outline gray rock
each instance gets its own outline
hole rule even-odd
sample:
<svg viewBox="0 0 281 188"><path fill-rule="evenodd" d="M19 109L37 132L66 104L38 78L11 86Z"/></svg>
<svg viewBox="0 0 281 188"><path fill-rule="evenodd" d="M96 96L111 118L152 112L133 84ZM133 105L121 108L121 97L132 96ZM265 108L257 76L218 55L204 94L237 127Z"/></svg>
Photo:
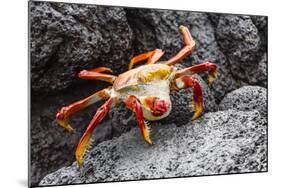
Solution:
<svg viewBox="0 0 281 188"><path fill-rule="evenodd" d="M216 33L217 41L220 46L220 48L227 57L229 62L229 69L231 73L238 81L242 81L251 84L257 84L265 87L268 85L263 80L267 80L267 76L266 72L267 68L267 51L265 42L262 42L261 38L266 38L265 33L263 32L259 33L259 31L253 22L250 16L244 16L222 15L220 19L216 29ZM263 25L267 25L267 21L266 24L264 23ZM258 26L261 27L266 27L264 26Z"/></svg>
<svg viewBox="0 0 281 188"><path fill-rule="evenodd" d="M220 111L221 110L236 109L240 111L247 111L258 110L263 117L267 117L267 89L257 86L245 86L243 87L238 89L227 94L221 102L219 106Z"/></svg>
<svg viewBox="0 0 281 188"><path fill-rule="evenodd" d="M91 149L86 155L84 161L84 167L79 169L76 162L69 166L52 173L43 178L39 186L83 183L117 181L145 179L162 178L185 176L206 175L263 171L267 171L267 121L256 111L248 111L246 112L231 110L212 113L208 113L193 123L189 123L184 126L178 127L174 124L159 126L152 126L151 136L154 143L153 145L147 145L143 140L138 129L133 129L119 137L102 143Z"/></svg>
<svg viewBox="0 0 281 188"><path fill-rule="evenodd" d="M266 30L268 25L268 17L266 16L251 16L251 18L256 27L260 30L258 31Z"/></svg>
<svg viewBox="0 0 281 188"><path fill-rule="evenodd" d="M118 73L123 72L127 66L131 54L132 42L132 32L127 20L126 15L123 8L109 7L98 7L94 5L60 3L30 2L30 14L31 66L31 87L33 92L42 93L50 93L59 91L65 89L78 82L77 75L79 71L100 66L108 66Z"/></svg>
<svg viewBox="0 0 281 188"><path fill-rule="evenodd" d="M71 120L77 131L74 135L68 133L57 125L55 121L55 116L58 110L62 107L89 95L98 90L108 86L102 82L81 80L77 78L77 74L80 70L92 68L99 66L107 66L112 68L116 74L124 71L131 55L132 33L123 8L105 7L99 7L92 5L40 2L30 2L30 42L31 64L31 88L32 92L31 121L31 178L32 185L37 185L40 179L49 172L71 163L74 159L73 152L88 123L95 112L96 105L72 117ZM97 143L104 140L112 137L112 127L105 124L102 131L97 130L96 139Z"/></svg>
<svg viewBox="0 0 281 188"><path fill-rule="evenodd" d="M261 41L261 48L263 52L267 52L268 50L267 51L268 45L268 17L266 16L251 16L251 18L256 27L258 28L259 34Z"/></svg>
<svg viewBox="0 0 281 188"><path fill-rule="evenodd" d="M256 63L256 59L257 53L260 47L260 38L258 34L258 31L254 24L249 16L239 16L228 15L224 16L221 16L217 27L216 34L218 38L219 44L224 53L226 53L230 61L234 63L239 64L242 66L252 66L252 64Z"/></svg>

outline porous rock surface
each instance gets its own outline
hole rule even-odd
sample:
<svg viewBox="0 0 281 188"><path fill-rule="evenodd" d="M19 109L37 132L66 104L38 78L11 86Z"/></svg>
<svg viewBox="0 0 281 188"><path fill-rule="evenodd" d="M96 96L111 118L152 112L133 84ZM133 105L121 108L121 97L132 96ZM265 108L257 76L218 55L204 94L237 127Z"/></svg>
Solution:
<svg viewBox="0 0 281 188"><path fill-rule="evenodd" d="M206 80L206 74L202 73L198 78L202 84L204 95L204 112L214 112L226 94L244 85L255 85L267 87L267 18L258 16L238 16L228 17L222 14L161 10L156 10L114 7L105 7L92 5L52 3L46 2L30 2L30 9L31 95L31 178L32 185L37 185L45 175L62 167L70 165L74 160L74 153L76 146L97 108L101 102L71 117L71 122L76 129L76 134L71 134L59 127L55 120L55 115L60 108L110 85L100 81L89 81L77 79L77 74L83 69L88 69L100 66L107 66L113 69L116 75L126 70L130 59L135 55L157 48L162 48L166 52L161 60L166 60L179 51L183 44L178 28L179 24L188 26L196 42L196 48L192 54L180 62L184 67L204 62L206 59L219 65L219 72L217 80L210 87L202 80ZM101 142L123 134L136 126L135 116L122 105L115 107L96 129L93 135L94 146ZM163 125L173 123L178 126L187 124L192 116L191 99L191 88L177 93L172 93L173 110L170 116L159 122Z"/></svg>
<svg viewBox="0 0 281 188"><path fill-rule="evenodd" d="M99 7L92 5L54 3L38 2L32 2L30 7L31 37L31 73L31 82L32 90L40 93L53 92L65 89L78 80L76 75L80 70L100 66L108 66L118 73L124 71L131 54L132 31L128 24L126 16L123 8L107 7Z"/></svg>
<svg viewBox="0 0 281 188"><path fill-rule="evenodd" d="M184 126L178 127L174 124L158 125L153 125L151 133L151 137L153 141L153 145L148 145L142 138L138 129L134 128L131 131L109 141L106 141L92 148L86 155L84 161L84 167L80 169L75 161L71 166L61 168L57 171L46 176L40 183L40 185L53 185L83 183L132 180L175 177L184 176L212 175L217 174L267 171L267 153L266 149L267 139L266 135L267 123L257 110L245 112L233 110L223 111L208 113L193 123L189 122Z"/></svg>
<svg viewBox="0 0 281 188"><path fill-rule="evenodd" d="M227 94L221 102L219 106L219 110L223 110L234 109L241 111L245 111L254 110L252 109L258 110L260 114L266 118L267 116L267 89L262 87L256 86L244 86Z"/></svg>
<svg viewBox="0 0 281 188"><path fill-rule="evenodd" d="M228 15L220 17L218 24L216 28L216 34L218 42L222 51L228 58L231 74L235 77L250 84L254 84L259 85L266 87L267 85L267 54L265 53L267 49L267 41L265 33L267 26L264 22L268 22L265 20L261 20L256 17L251 18L250 16L239 16ZM257 29L260 28L260 31ZM256 23L257 25L253 24Z"/></svg>

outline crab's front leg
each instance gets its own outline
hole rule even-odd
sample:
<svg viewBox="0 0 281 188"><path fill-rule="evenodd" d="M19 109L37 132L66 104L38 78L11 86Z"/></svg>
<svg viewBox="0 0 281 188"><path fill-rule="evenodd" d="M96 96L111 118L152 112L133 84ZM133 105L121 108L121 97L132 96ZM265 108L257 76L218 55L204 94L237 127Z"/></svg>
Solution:
<svg viewBox="0 0 281 188"><path fill-rule="evenodd" d="M61 126L71 132L75 131L69 123L69 119L71 115L81 110L82 110L92 104L97 102L101 100L105 100L109 98L110 96L110 89L108 88L101 90L86 98L73 103L67 106L61 108L59 112L57 113L56 118L60 126Z"/></svg>
<svg viewBox="0 0 281 188"><path fill-rule="evenodd" d="M133 95L129 95L125 100L125 102L126 106L136 114L136 116L141 133L144 139L147 143L152 144L152 142L150 138L150 135L148 127L145 121L144 120L143 112L142 109L141 104L138 99L134 96Z"/></svg>
<svg viewBox="0 0 281 188"><path fill-rule="evenodd" d="M192 119L193 120L197 119L199 117L203 110L203 96L201 87L199 81L193 76L188 75L184 75L174 80L171 84L171 89L174 90L178 90L190 87L192 87L193 91L193 103L194 109L195 111L193 116Z"/></svg>
<svg viewBox="0 0 281 188"><path fill-rule="evenodd" d="M106 116L114 102L116 102L116 97L111 97L99 108L98 109L95 115L91 121L85 132L80 140L76 150L75 156L79 166L82 166L83 162L83 157L87 148L89 144L89 141L93 132L94 129L101 120Z"/></svg>

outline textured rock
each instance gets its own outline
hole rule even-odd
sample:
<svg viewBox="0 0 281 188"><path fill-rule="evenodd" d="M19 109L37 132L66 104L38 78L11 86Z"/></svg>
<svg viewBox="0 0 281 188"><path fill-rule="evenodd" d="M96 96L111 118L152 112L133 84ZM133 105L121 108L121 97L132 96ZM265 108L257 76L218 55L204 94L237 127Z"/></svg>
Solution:
<svg viewBox="0 0 281 188"><path fill-rule="evenodd" d="M242 66L250 66L255 63L257 53L260 47L260 40L257 29L249 16L239 16L227 15L225 16L221 16L217 27L216 34L218 38L221 49L228 55L230 62L238 62Z"/></svg>
<svg viewBox="0 0 281 188"><path fill-rule="evenodd" d="M267 57L265 45L262 45L261 37L257 28L249 16L241 16L225 15L220 17L220 19L216 29L217 40L223 53L227 56L229 63L231 74L239 81L243 81L249 84L257 84L266 87L267 83L264 81L268 79L267 78L266 69L267 71Z"/></svg>
<svg viewBox="0 0 281 188"><path fill-rule="evenodd" d="M65 89L71 85L78 82L77 73L83 69L92 68L103 65L113 68L115 72L120 72L124 71L131 54L131 47L132 33L127 21L126 15L123 8L107 7L99 7L92 5L57 3L35 2L30 3L31 46L31 84L33 92L48 93Z"/></svg>
<svg viewBox="0 0 281 188"><path fill-rule="evenodd" d="M267 117L267 89L257 86L245 86L238 89L227 94L221 102L219 106L220 111L221 110L236 109L240 111L245 111L258 110L262 116Z"/></svg>
<svg viewBox="0 0 281 188"><path fill-rule="evenodd" d="M30 19L31 85L32 94L31 119L31 170L32 184L36 185L45 174L59 168L63 165L69 164L74 160L73 153L80 138L96 109L95 106L74 116L71 120L77 130L76 134L69 134L57 125L55 121L55 115L59 108L72 102L87 96L98 90L108 85L101 82L91 81L82 81L77 78L77 74L80 70L100 66L107 66L112 68L116 73L124 71L131 55L132 33L123 8L105 7L99 7L91 5L39 2L30 2ZM96 138L97 143L104 140L112 137L112 127L105 124L102 131L97 130Z"/></svg>
<svg viewBox="0 0 281 188"><path fill-rule="evenodd" d="M145 143L141 137L138 129L133 129L119 137L109 141L106 141L94 147L86 154L84 168L79 169L76 162L53 173L46 176L40 183L40 185L53 185L83 183L146 179L201 175L249 172L263 171L267 171L267 136L266 138L267 123L257 111L242 112L231 110L206 114L193 123L189 123L184 126L177 127L173 124L161 126L152 126L152 139L154 144L150 146Z"/></svg>

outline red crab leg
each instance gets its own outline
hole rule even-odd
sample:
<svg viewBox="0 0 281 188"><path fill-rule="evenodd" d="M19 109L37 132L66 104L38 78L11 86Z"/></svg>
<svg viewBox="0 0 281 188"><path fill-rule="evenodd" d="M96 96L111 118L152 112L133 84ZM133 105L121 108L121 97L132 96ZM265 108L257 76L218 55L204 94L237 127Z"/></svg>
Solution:
<svg viewBox="0 0 281 188"><path fill-rule="evenodd" d="M129 64L129 70L132 69L135 64L141 61L148 59L147 63L145 64L153 64L157 62L164 53L161 49L155 49L155 50L141 54L136 56L132 58Z"/></svg>
<svg viewBox="0 0 281 188"><path fill-rule="evenodd" d="M148 127L144 120L142 108L140 103L138 99L134 96L131 95L127 97L125 101L127 107L131 110L136 114L136 116L141 133L144 139L147 143L152 144L152 141L151 141Z"/></svg>
<svg viewBox="0 0 281 188"><path fill-rule="evenodd" d="M111 69L103 67L100 68L88 70L84 70L80 71L79 76L78 74L79 78L84 79L93 79L105 81L111 83L113 83L116 78L116 76L107 74L99 73L102 72L107 71L111 71Z"/></svg>
<svg viewBox="0 0 281 188"><path fill-rule="evenodd" d="M77 147L75 154L77 162L80 167L83 165L83 157L89 144L90 139L94 129L101 120L106 116L110 109L116 98L115 97L111 97L99 108L88 126L85 132L81 138Z"/></svg>
<svg viewBox="0 0 281 188"><path fill-rule="evenodd" d="M103 89L86 98L73 103L67 106L61 108L61 110L57 113L56 117L59 124L61 126L69 131L73 132L74 130L68 121L70 116L78 111L79 111L98 101L108 99L110 96L110 89Z"/></svg>
<svg viewBox="0 0 281 188"><path fill-rule="evenodd" d="M210 85L216 78L218 73L217 66L218 65L208 62L207 62L200 64L196 65L180 70L176 72L176 76L178 76L178 77L182 75L189 74L194 74L202 72L207 71L209 72L208 81Z"/></svg>
<svg viewBox="0 0 281 188"><path fill-rule="evenodd" d="M181 25L179 28L180 31L182 35L185 46L173 57L165 62L165 64L169 65L173 65L175 64L184 58L192 52L195 46L195 42L192 37L187 27Z"/></svg>
<svg viewBox="0 0 281 188"><path fill-rule="evenodd" d="M185 75L178 78L173 81L171 86L173 90L179 90L185 88L192 87L193 91L193 99L194 109L195 111L193 116L192 119L193 120L197 119L199 117L203 110L203 99L202 90L199 81L194 77L189 75Z"/></svg>

